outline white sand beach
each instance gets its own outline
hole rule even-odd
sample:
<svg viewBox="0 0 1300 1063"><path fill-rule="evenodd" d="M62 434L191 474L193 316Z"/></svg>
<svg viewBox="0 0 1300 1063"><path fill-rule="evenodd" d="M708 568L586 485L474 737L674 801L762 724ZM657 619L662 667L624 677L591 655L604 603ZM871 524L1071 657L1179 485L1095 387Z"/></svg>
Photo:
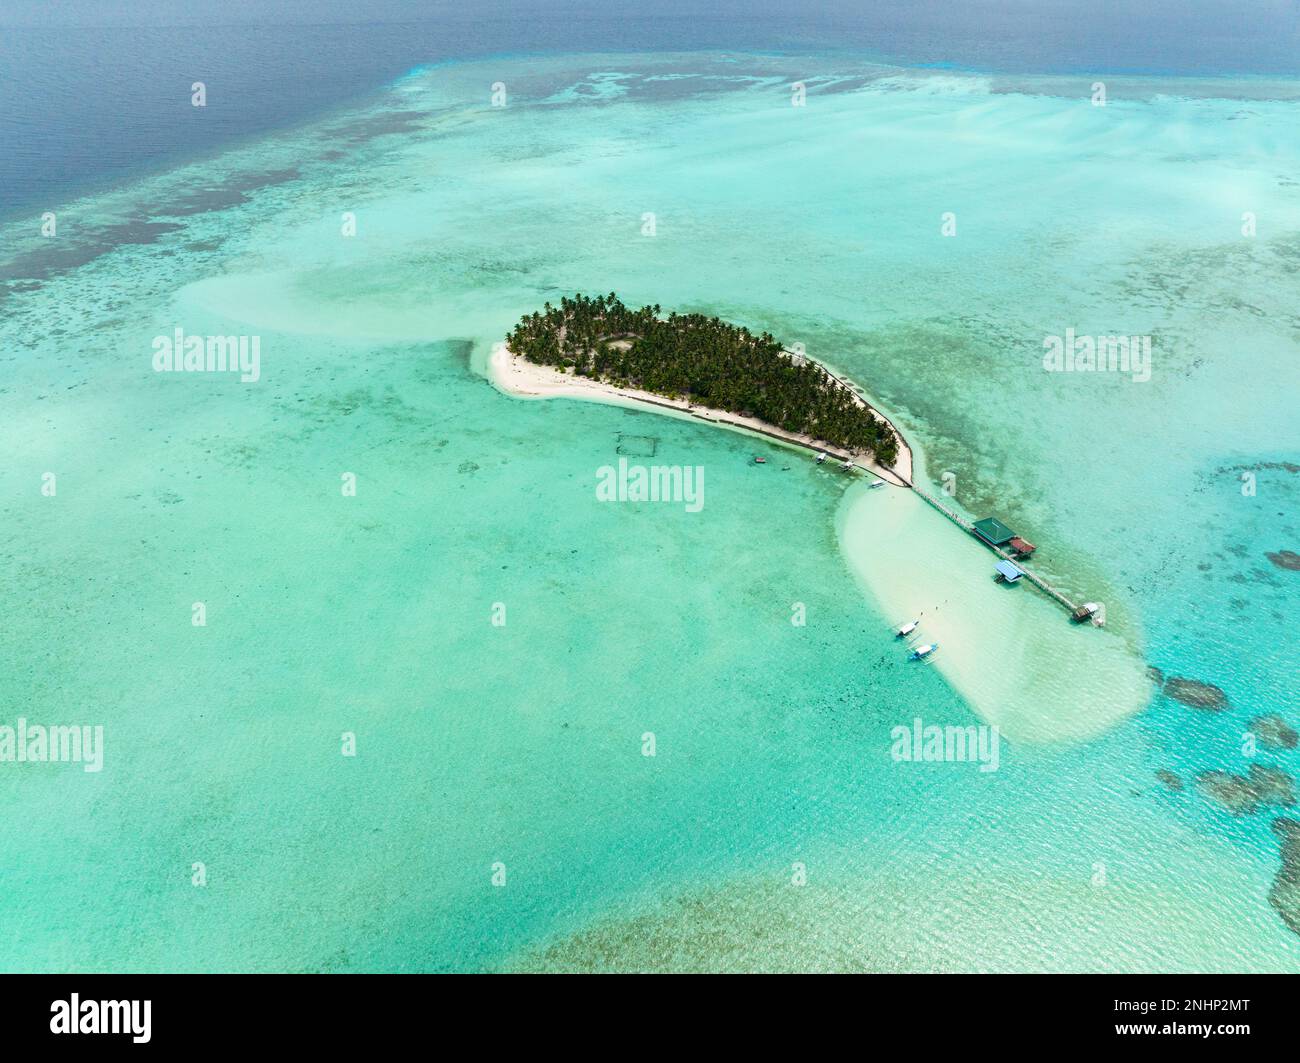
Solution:
<svg viewBox="0 0 1300 1063"><path fill-rule="evenodd" d="M633 389L625 389L586 377L577 377L551 367L531 363L508 349L503 343L493 347L487 366L488 377L499 390L518 398L537 399L562 397L627 406L666 414L693 418L734 430L756 434L841 459L850 458L855 465L896 486L909 486L913 475L912 453L904 437L887 418L854 391L855 398L893 428L899 440L899 458L893 467L882 466L868 454L844 452L806 435L783 431L753 417L747 417Z"/></svg>
<svg viewBox="0 0 1300 1063"><path fill-rule="evenodd" d="M1037 744L1087 740L1104 732L1145 707L1153 691L1143 662L1121 636L1104 628L1071 624L1059 605L1030 586L998 584L992 579L995 556L971 536L962 534L911 492L869 491L855 487L846 494L836 521L840 545L853 573L885 614L900 623L920 617L919 641L940 644L932 664L986 722L997 725L1007 739Z"/></svg>

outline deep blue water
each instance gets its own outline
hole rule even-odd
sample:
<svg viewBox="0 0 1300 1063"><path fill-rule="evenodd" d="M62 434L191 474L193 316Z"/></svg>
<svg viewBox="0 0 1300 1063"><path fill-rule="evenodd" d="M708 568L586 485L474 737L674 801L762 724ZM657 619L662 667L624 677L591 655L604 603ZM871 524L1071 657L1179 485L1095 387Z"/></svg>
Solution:
<svg viewBox="0 0 1300 1063"><path fill-rule="evenodd" d="M1058 0L864 0L797 4L781 0L670 0L652 5L625 1L513 0L467 5L386 0L356 6L337 0L224 0L62 0L4 0L0 19L0 217L54 207L74 195L224 147L236 140L304 120L364 95L421 64L450 59L533 52L725 49L772 51L851 51L893 62L1019 73L1158 73L1205 75L1300 75L1300 5L1291 0L1159 0L1130 5ZM192 108L189 87L198 79L208 87L208 107Z"/></svg>

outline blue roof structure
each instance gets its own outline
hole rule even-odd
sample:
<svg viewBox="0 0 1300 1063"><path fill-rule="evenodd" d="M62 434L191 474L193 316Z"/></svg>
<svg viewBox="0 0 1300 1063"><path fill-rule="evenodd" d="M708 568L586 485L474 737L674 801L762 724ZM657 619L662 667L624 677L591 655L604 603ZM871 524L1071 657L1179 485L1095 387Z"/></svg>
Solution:
<svg viewBox="0 0 1300 1063"><path fill-rule="evenodd" d="M1013 582L1019 579L1023 575L1023 571L1013 563L1007 560L1001 560L996 563L995 567L996 571L1002 575L1007 582Z"/></svg>

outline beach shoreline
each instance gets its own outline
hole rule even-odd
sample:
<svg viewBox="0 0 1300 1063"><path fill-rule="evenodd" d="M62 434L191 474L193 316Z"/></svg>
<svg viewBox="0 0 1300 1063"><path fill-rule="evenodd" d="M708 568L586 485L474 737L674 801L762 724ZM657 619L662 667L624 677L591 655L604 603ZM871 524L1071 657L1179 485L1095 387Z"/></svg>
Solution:
<svg viewBox="0 0 1300 1063"><path fill-rule="evenodd" d="M502 392L521 399L568 398L598 402L693 419L732 430L757 435L842 461L847 460L894 486L910 488L913 474L913 455L908 443L896 426L847 382L826 370L841 386L849 390L859 402L888 424L898 438L899 459L893 467L884 466L867 455L842 451L806 435L784 431L760 420L635 389L627 389L587 377L577 377L554 368L529 362L503 344L493 346L486 368L489 381Z"/></svg>

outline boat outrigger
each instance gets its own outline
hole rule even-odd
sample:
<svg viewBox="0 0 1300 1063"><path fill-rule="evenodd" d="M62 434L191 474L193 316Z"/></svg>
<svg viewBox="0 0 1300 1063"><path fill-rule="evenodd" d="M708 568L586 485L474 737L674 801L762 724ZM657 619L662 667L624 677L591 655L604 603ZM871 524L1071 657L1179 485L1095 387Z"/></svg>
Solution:
<svg viewBox="0 0 1300 1063"><path fill-rule="evenodd" d="M940 647L937 643L923 645L914 649L909 658L911 660L923 660L927 658Z"/></svg>
<svg viewBox="0 0 1300 1063"><path fill-rule="evenodd" d="M920 622L919 617L901 626L896 632L896 637L906 637L916 630Z"/></svg>

